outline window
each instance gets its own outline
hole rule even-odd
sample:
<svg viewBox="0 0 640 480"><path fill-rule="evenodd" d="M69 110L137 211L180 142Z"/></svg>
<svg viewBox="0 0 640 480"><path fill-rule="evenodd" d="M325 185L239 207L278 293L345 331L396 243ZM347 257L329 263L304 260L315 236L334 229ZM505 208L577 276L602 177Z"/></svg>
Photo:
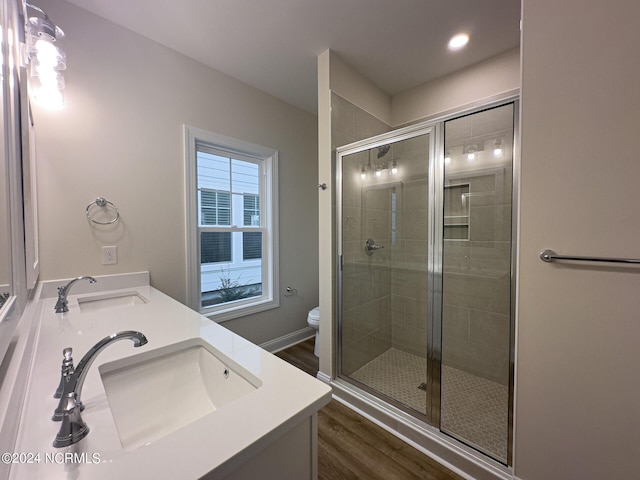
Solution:
<svg viewBox="0 0 640 480"><path fill-rule="evenodd" d="M203 225L230 225L231 215L231 197L229 193L210 191L203 189L199 190L200 196L200 223Z"/></svg>
<svg viewBox="0 0 640 480"><path fill-rule="evenodd" d="M231 233L223 232L201 232L201 264L218 263L227 263L232 261L231 242Z"/></svg>
<svg viewBox="0 0 640 480"><path fill-rule="evenodd" d="M262 255L262 234L259 232L247 232L243 234L243 260L247 260L260 259Z"/></svg>
<svg viewBox="0 0 640 480"><path fill-rule="evenodd" d="M185 160L186 164L188 293L190 306L218 322L278 306L277 249L277 151L228 137L185 126Z"/></svg>
<svg viewBox="0 0 640 480"><path fill-rule="evenodd" d="M259 197L256 195L244 195L244 223L242 223L246 226L254 226L259 225Z"/></svg>
<svg viewBox="0 0 640 480"><path fill-rule="evenodd" d="M249 260L260 259L262 255L262 234L259 232L247 232L243 234L243 260ZM255 195L244 195L243 214L244 226L255 226L260 224L259 200L259 196Z"/></svg>

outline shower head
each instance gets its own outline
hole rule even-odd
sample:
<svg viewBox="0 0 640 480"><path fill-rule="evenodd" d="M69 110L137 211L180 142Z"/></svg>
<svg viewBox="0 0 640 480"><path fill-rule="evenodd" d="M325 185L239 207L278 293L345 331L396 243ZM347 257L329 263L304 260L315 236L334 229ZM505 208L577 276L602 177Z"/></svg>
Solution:
<svg viewBox="0 0 640 480"><path fill-rule="evenodd" d="M385 156L389 151L392 145L388 144L386 145L385 145L378 147L378 151L377 158L379 159Z"/></svg>

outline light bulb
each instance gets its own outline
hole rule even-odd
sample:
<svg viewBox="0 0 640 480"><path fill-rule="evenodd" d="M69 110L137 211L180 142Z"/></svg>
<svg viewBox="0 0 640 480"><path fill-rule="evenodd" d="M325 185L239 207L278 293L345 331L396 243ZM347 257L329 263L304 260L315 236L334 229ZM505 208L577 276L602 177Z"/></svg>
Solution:
<svg viewBox="0 0 640 480"><path fill-rule="evenodd" d="M494 144L493 155L493 156L497 158L502 156L503 152L502 147L502 143L500 140L496 140Z"/></svg>
<svg viewBox="0 0 640 480"><path fill-rule="evenodd" d="M463 48L467 44L469 40L469 35L462 33L456 35L451 38L448 44L448 48L453 51L459 50Z"/></svg>
<svg viewBox="0 0 640 480"><path fill-rule="evenodd" d="M48 68L37 68L37 75L40 81L40 83L43 87L48 88L60 89L64 88L64 79L60 73L52 69Z"/></svg>
<svg viewBox="0 0 640 480"><path fill-rule="evenodd" d="M64 98L61 91L57 89L52 87L41 86L35 90L34 95L34 99L37 103L46 108L53 110L61 110L64 106Z"/></svg>
<svg viewBox="0 0 640 480"><path fill-rule="evenodd" d="M41 68L48 68L58 70L62 70L66 69L66 57L63 51L57 46L50 41L46 40L43 38L38 38L31 50L31 56L35 59L32 61Z"/></svg>
<svg viewBox="0 0 640 480"><path fill-rule="evenodd" d="M58 49L54 45L47 41L42 39L40 39L36 42L35 47L37 54L37 60L40 65L52 68L58 63Z"/></svg>
<svg viewBox="0 0 640 480"><path fill-rule="evenodd" d="M378 168L377 170L376 168L375 174L376 178L380 178L382 175L382 170Z"/></svg>
<svg viewBox="0 0 640 480"><path fill-rule="evenodd" d="M364 167L360 175L361 180L366 180L366 173L364 169Z"/></svg>
<svg viewBox="0 0 640 480"><path fill-rule="evenodd" d="M475 153L471 152L467 154L467 161L470 162L474 161L475 159Z"/></svg>
<svg viewBox="0 0 640 480"><path fill-rule="evenodd" d="M390 171L391 175L395 175L398 173L398 169L396 161L395 160L392 162L392 166Z"/></svg>
<svg viewBox="0 0 640 480"><path fill-rule="evenodd" d="M446 152L444 158L444 163L445 165L449 165L451 163L451 159L450 152Z"/></svg>

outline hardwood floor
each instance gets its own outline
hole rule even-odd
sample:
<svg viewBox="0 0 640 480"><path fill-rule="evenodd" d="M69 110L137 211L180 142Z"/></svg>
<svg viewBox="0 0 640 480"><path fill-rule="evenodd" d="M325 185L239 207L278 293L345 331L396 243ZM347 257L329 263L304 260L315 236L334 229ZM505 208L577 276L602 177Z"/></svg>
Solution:
<svg viewBox="0 0 640 480"><path fill-rule="evenodd" d="M337 401L333 400L318 412L318 460L319 480L410 480L414 479L435 480L461 480L462 478L439 464L433 460ZM318 370L318 360L313 353L314 340L311 339L279 352L275 354L279 357L315 377Z"/></svg>

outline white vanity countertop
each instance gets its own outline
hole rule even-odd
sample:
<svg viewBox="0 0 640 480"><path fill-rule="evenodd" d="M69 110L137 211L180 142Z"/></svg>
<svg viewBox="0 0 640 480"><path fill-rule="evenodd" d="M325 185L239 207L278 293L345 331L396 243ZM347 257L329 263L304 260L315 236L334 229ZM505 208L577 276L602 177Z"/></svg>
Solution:
<svg viewBox="0 0 640 480"><path fill-rule="evenodd" d="M10 479L112 479L116 478L195 479L215 470L221 476L233 470L276 438L324 406L331 398L330 387L181 304L148 285L111 289L111 293L135 291L147 299L148 303L132 306L113 307L96 312L81 313L77 298L92 295L88 293L69 294L69 313L54 314L55 297L43 298L35 355L26 395ZM98 369L101 364L193 338L201 338L263 382L259 388L189 425L147 445L129 450L122 448ZM87 351L104 337L123 330L138 330L148 338L148 344L135 349L129 339L113 343L97 356L87 375L82 393L82 400L86 408L81 414L90 429L89 435L74 445L58 449L51 446L61 424L50 419L58 403L53 394L59 382L63 348L72 347L76 366ZM86 292L92 291L89 285L77 289ZM119 284L111 278L110 288ZM60 455L74 453L73 458Z"/></svg>

